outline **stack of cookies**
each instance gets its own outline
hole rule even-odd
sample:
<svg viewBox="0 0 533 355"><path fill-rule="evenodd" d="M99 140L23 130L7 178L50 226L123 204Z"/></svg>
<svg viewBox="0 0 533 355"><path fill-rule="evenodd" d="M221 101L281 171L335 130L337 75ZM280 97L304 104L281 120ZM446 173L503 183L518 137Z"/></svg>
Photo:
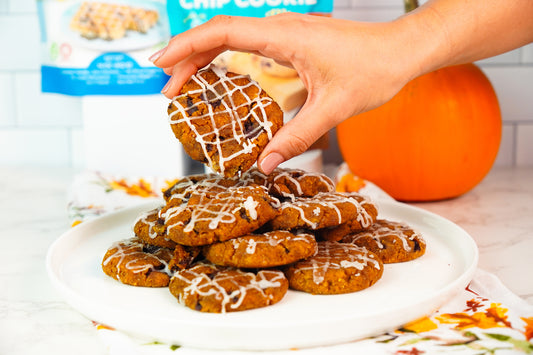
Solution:
<svg viewBox="0 0 533 355"><path fill-rule="evenodd" d="M117 242L111 246L104 257L102 264L105 273L123 283L136 286L167 287L180 303L193 309L205 312L223 312L238 311L271 305L281 300L289 288L315 294L335 294L359 291L372 285L382 277L384 263L408 261L422 255L425 250L425 243L420 235L404 224L377 219L377 207L369 198L359 194L334 192L334 183L325 175L293 169L277 169L268 176L253 168L239 177L227 178L214 174L205 174L184 177L164 192L165 204L158 208L141 214L133 226L135 238Z"/></svg>
<svg viewBox="0 0 533 355"><path fill-rule="evenodd" d="M204 174L184 177L164 192L165 203L160 208L141 214L133 227L136 237L113 244L105 254L102 264L105 273L123 283L136 286L167 287L180 303L192 309L204 312L232 312L267 306L279 302L289 289L316 294L334 294L354 292L370 287L382 277L384 263L410 261L424 253L425 244L421 236L407 226L395 222L377 219L377 206L369 198L359 194L335 192L335 185L326 175L293 169L277 169L268 176L252 167L265 146L283 124L282 113L278 105L248 76L225 72L209 66L193 75L169 106L169 121L174 133L192 158L203 162L218 174Z"/></svg>

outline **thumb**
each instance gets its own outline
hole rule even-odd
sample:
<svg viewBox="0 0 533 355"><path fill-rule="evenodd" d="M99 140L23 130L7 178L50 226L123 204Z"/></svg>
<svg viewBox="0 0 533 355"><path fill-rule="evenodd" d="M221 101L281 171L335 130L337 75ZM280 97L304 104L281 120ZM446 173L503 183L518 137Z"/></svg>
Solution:
<svg viewBox="0 0 533 355"><path fill-rule="evenodd" d="M335 125L331 115L331 110L326 110L322 108L329 105L315 105L306 103L295 117L284 125L273 137L259 157L258 162L259 169L265 174L269 174L280 164L306 151L314 142Z"/></svg>

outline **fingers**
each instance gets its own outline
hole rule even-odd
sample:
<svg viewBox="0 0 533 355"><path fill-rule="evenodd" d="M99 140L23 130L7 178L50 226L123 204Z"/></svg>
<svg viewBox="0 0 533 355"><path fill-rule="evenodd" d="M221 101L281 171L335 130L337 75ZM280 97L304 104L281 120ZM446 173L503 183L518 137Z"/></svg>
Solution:
<svg viewBox="0 0 533 355"><path fill-rule="evenodd" d="M184 61L178 63L172 67L163 69L167 75L172 75L171 77L161 92L169 98L172 98L178 94L183 86L189 78L199 70L208 64L218 55L223 51L223 48L215 48L213 50L192 55Z"/></svg>
<svg viewBox="0 0 533 355"><path fill-rule="evenodd" d="M205 23L173 37L166 48L152 56L153 63L161 68L170 67L194 54L208 52L216 48L226 49L230 48L243 51L257 51L262 49L268 44L269 38L263 31L264 27L260 18L254 18L230 16L218 15Z"/></svg>
<svg viewBox="0 0 533 355"><path fill-rule="evenodd" d="M217 16L207 22L175 36L171 40L168 46L153 54L149 59L157 66L163 68L165 73L172 76L161 92L170 98L177 94L183 85L196 71L210 63L216 56L228 49L258 53L267 47L273 32L268 35L263 30L265 26L260 24L264 19L256 18L223 16ZM278 31L276 26L273 26L274 32Z"/></svg>
<svg viewBox="0 0 533 355"><path fill-rule="evenodd" d="M261 171L266 174L270 174L278 165L306 151L312 143L335 126L336 122L331 119L331 112L316 105L304 105L299 114L283 126L274 136L260 156L258 160L258 166Z"/></svg>

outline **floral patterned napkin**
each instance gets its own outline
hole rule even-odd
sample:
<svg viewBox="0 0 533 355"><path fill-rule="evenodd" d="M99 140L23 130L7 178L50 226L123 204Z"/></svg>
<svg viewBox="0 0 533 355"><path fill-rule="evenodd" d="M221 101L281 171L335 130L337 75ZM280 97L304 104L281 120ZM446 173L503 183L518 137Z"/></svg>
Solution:
<svg viewBox="0 0 533 355"><path fill-rule="evenodd" d="M259 352L273 355L356 354L449 354L533 354L533 307L507 289L496 276L478 269L468 287L433 314L405 325L401 328L375 337L333 346L281 351ZM92 172L86 172L77 176L71 187L68 206L69 214L73 226L94 217L147 201L162 199L161 192L175 182L174 178L167 179L148 177L118 177ZM165 344L137 339L102 324L94 322L95 329L108 349L110 355L146 355L150 354L199 355L215 354L220 355L257 355L258 352L205 350L182 347L177 344ZM336 174L337 191L358 191L378 199L391 198L385 192L375 185L352 174L345 165L341 165Z"/></svg>

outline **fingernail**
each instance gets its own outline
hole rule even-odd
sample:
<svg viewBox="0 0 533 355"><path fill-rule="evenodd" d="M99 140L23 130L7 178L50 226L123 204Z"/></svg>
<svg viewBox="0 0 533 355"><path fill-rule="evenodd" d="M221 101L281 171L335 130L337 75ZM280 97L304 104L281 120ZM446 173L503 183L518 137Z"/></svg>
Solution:
<svg viewBox="0 0 533 355"><path fill-rule="evenodd" d="M270 174L277 166L283 162L284 162L284 159L282 155L278 153L274 152L269 154L260 162L260 167L264 174Z"/></svg>
<svg viewBox="0 0 533 355"><path fill-rule="evenodd" d="M161 92L161 93L165 94L168 90L170 86L171 79L169 79L162 89Z"/></svg>
<svg viewBox="0 0 533 355"><path fill-rule="evenodd" d="M151 61L153 63L163 55L166 50L166 47L164 47L164 48L160 50L153 54L149 57L149 61Z"/></svg>

